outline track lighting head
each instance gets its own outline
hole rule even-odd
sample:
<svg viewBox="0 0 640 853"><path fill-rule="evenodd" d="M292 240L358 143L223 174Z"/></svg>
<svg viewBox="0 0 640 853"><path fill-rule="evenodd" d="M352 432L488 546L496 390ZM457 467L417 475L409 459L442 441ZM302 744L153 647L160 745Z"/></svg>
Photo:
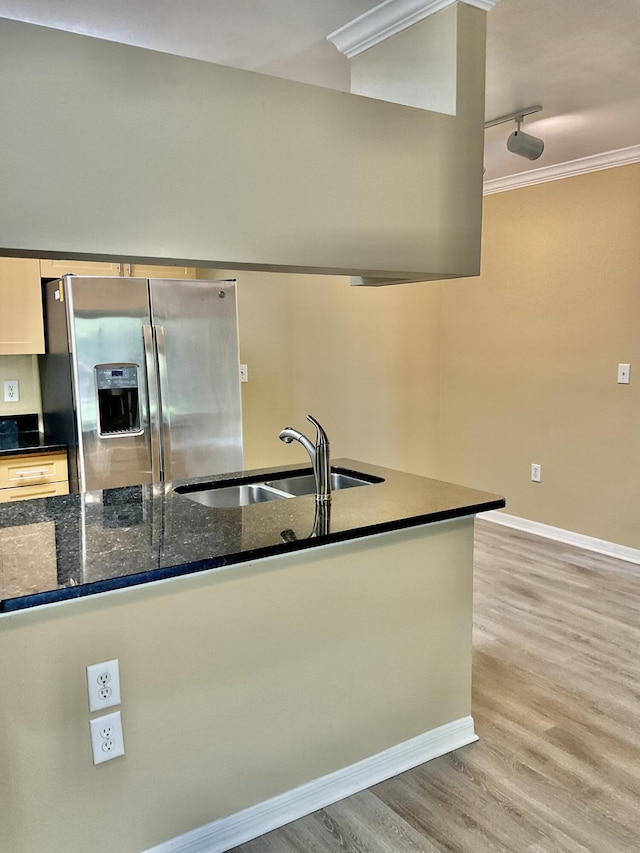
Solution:
<svg viewBox="0 0 640 853"><path fill-rule="evenodd" d="M515 120L517 125L517 129L511 133L507 140L507 149L513 153L531 160L536 160L541 156L544 150L544 141L520 130L520 126L525 116L539 111L543 108L539 105L535 105L504 116L485 122L485 128L490 127L513 120Z"/></svg>
<svg viewBox="0 0 640 853"><path fill-rule="evenodd" d="M544 141L520 130L521 118L517 120L517 129L511 133L507 140L507 149L513 153L531 160L535 160L539 158L543 152L544 148Z"/></svg>

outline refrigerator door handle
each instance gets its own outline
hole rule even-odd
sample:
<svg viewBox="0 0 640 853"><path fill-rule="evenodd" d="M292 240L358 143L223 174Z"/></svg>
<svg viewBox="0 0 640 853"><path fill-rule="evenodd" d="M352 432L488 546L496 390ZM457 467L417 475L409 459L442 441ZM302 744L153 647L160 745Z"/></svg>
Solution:
<svg viewBox="0 0 640 853"><path fill-rule="evenodd" d="M161 426L161 452L163 463L163 481L168 481L172 479L171 468L171 426L169 418L169 408L167 404L168 396L168 380L164 328L161 324L154 326L158 369L158 378L159 418Z"/></svg>
<svg viewBox="0 0 640 853"><path fill-rule="evenodd" d="M153 331L153 326L144 324L142 328L143 334L146 379L148 406L148 415L152 476L152 483L158 483L162 481L162 446L160 432L160 419L157 374L158 376L156 349Z"/></svg>

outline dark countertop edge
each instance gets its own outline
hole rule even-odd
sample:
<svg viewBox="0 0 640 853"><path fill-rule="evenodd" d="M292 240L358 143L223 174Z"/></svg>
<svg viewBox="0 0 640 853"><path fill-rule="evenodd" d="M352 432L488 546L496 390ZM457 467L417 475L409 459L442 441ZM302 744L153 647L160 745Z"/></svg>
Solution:
<svg viewBox="0 0 640 853"><path fill-rule="evenodd" d="M0 600L0 613L7 613L49 604L86 597L100 593L133 587L248 562L252 560L316 548L324 545L355 540L382 533L396 531L474 515L480 512L503 508L506 504L503 498L448 510L341 531L312 539L308 538L201 560L97 581L90 583L56 589L10 599Z"/></svg>
<svg viewBox="0 0 640 853"><path fill-rule="evenodd" d="M9 447L3 447L0 442L0 457L28 455L33 454L61 451L67 451L67 445L55 438L39 432L29 433L22 432L14 445ZM24 444L18 444L20 440L24 441Z"/></svg>

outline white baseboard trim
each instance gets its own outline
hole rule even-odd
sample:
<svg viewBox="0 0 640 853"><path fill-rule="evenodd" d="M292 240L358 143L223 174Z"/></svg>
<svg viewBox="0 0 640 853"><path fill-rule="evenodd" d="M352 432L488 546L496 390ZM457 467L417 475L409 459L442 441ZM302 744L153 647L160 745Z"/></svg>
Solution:
<svg viewBox="0 0 640 853"><path fill-rule="evenodd" d="M494 510L483 513L479 513L477 517L491 522L573 546L640 565L640 550L584 535L542 523L511 515Z"/></svg>
<svg viewBox="0 0 640 853"><path fill-rule="evenodd" d="M204 825L151 848L144 853L222 853L261 835L372 786L425 762L478 740L474 730L473 718L468 716L439 727L354 764L227 817Z"/></svg>

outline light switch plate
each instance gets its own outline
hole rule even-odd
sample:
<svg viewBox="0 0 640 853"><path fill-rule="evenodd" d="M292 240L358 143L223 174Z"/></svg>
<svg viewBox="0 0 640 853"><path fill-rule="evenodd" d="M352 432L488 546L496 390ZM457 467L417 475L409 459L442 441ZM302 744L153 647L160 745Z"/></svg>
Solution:
<svg viewBox="0 0 640 853"><path fill-rule="evenodd" d="M618 376L617 380L618 384L629 384L630 380L630 364L626 363L618 364Z"/></svg>

